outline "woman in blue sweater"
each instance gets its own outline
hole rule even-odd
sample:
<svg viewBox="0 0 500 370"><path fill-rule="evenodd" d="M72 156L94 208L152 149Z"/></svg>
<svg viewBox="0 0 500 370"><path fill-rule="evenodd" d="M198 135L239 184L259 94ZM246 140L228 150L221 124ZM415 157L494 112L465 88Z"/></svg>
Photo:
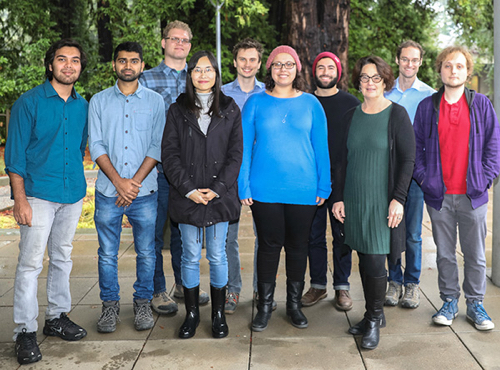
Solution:
<svg viewBox="0 0 500 370"><path fill-rule="evenodd" d="M280 46L272 51L267 62L266 91L251 96L244 106L242 119L244 147L243 160L238 181L241 203L251 207L256 228L259 246L257 257L258 295L258 313L252 322L252 330L259 331L265 330L271 316L276 277L281 249L284 245L286 254L287 296L287 314L296 328L307 328L308 321L301 311L301 299L307 262L309 232L317 206L322 204L329 196L331 191L330 168L327 140L327 125L324 110L315 97L302 91L303 81L300 75L301 63L295 50L288 46Z"/></svg>

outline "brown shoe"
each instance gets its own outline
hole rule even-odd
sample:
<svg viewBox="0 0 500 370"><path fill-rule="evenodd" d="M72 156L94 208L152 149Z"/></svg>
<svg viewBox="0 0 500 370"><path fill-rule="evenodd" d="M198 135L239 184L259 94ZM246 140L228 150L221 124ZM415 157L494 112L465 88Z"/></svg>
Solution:
<svg viewBox="0 0 500 370"><path fill-rule="evenodd" d="M311 306L317 303L318 301L327 297L327 290L325 289L318 289L310 287L307 293L302 296L301 300L302 306L307 307Z"/></svg>
<svg viewBox="0 0 500 370"><path fill-rule="evenodd" d="M352 309L352 300L350 296L350 294L348 290L336 290L335 293L335 307L340 310L344 311L348 311Z"/></svg>

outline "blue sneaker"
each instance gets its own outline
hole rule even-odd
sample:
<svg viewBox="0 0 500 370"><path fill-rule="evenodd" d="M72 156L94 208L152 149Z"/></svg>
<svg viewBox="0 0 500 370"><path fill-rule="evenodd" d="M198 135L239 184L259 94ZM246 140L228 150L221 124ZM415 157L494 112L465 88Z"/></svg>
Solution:
<svg viewBox="0 0 500 370"><path fill-rule="evenodd" d="M458 300L454 298L446 298L446 300L441 308L437 313L432 316L433 322L438 325L442 325L449 326L452 324L453 320L458 314Z"/></svg>
<svg viewBox="0 0 500 370"><path fill-rule="evenodd" d="M467 302L467 319L473 323L476 329L481 331L488 330L492 330L495 326L491 319L486 312L483 306L482 302L475 301L471 303Z"/></svg>

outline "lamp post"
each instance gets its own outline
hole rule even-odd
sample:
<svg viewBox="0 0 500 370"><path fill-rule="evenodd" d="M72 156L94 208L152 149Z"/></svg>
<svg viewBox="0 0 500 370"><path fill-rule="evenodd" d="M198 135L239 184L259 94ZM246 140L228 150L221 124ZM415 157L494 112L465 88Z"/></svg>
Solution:
<svg viewBox="0 0 500 370"><path fill-rule="evenodd" d="M224 5L224 1L215 0L210 0L210 1L215 8L216 10L216 53L219 72L221 75L221 37L220 16L220 10L223 5Z"/></svg>

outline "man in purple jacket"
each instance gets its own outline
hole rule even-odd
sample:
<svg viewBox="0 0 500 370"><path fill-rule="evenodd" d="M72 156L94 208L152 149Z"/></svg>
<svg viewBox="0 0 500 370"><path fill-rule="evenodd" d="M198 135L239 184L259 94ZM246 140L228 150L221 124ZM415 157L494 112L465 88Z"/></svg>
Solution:
<svg viewBox="0 0 500 370"><path fill-rule="evenodd" d="M457 227L464 259L464 280L463 287L467 308L467 319L479 330L490 330L494 328L494 324L486 312L482 303L486 289L486 267L485 248L488 189L500 171L500 136L498 120L492 105L487 97L465 87L465 83L470 79L473 69L473 61L469 52L463 47L448 47L437 56L436 69L440 75L444 86L436 93L422 101L418 107L414 123L417 150L414 177L421 186L432 224L433 236L437 249L438 282L443 306L433 317L433 322L438 325L451 325L453 320L458 314L458 300L460 293L458 266L456 257Z"/></svg>

